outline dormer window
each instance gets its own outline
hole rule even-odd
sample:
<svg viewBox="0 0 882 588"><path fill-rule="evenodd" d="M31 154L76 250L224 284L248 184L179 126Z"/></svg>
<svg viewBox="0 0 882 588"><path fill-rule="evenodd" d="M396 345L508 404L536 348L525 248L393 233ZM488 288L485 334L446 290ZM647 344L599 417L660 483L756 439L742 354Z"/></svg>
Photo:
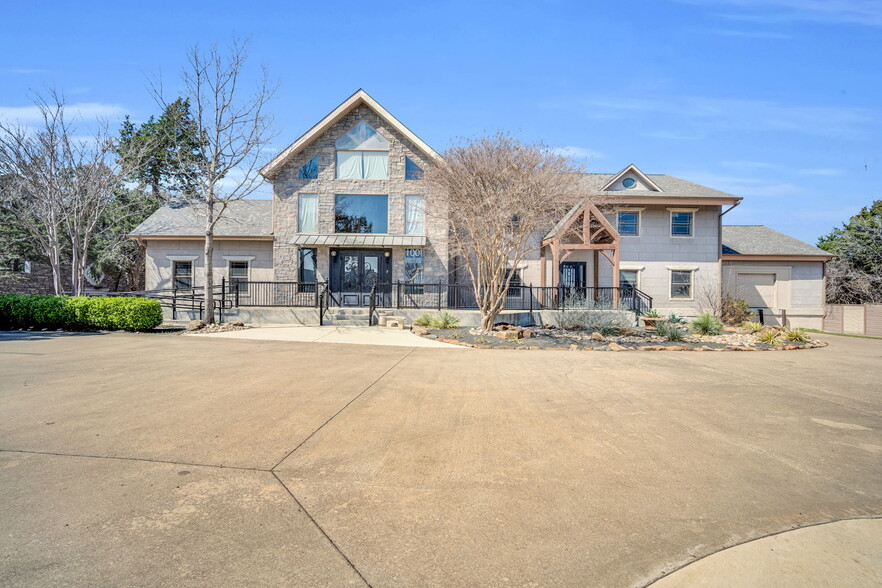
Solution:
<svg viewBox="0 0 882 588"><path fill-rule="evenodd" d="M388 179L389 142L364 121L360 121L356 124L345 134L336 141L336 178L341 179Z"/></svg>

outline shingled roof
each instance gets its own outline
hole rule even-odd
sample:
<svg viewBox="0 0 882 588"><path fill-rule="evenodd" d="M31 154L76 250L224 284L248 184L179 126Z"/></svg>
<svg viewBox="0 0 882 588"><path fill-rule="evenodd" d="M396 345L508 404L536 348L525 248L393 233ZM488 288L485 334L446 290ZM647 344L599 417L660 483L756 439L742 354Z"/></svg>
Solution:
<svg viewBox="0 0 882 588"><path fill-rule="evenodd" d="M722 231L723 255L748 255L803 256L832 257L828 252L762 225L723 225Z"/></svg>
<svg viewBox="0 0 882 588"><path fill-rule="evenodd" d="M593 193L613 196L620 199L626 199L633 196L648 197L657 197L661 199L676 198L709 198L740 199L740 197L701 185L676 177L664 174L644 174L659 187L660 191L633 189L614 191L602 191L618 174L600 173L588 173L583 175L586 187Z"/></svg>
<svg viewBox="0 0 882 588"><path fill-rule="evenodd" d="M205 232L205 214L200 212L198 207L182 201L173 201L160 208L131 232L129 236L138 237L203 236ZM272 237L272 201L268 199L262 200L240 200L231 202L215 228L215 237Z"/></svg>

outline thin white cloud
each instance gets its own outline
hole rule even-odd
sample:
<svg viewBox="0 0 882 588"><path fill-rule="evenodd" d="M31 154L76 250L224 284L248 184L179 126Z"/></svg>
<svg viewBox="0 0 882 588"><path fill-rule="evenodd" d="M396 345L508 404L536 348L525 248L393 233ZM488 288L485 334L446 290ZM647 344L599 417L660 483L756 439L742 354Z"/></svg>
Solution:
<svg viewBox="0 0 882 588"><path fill-rule="evenodd" d="M761 178L745 177L714 173L705 171L697 170L693 171L675 171L672 175L683 178L689 181L704 185L739 196L776 198L792 196L800 193L800 187L792 183L779 181L770 181Z"/></svg>
<svg viewBox="0 0 882 588"><path fill-rule="evenodd" d="M870 26L882 26L882 0L673 0L678 3L700 6L704 8L721 8L728 11L720 15L727 19L772 24L795 22L793 21L851 24Z"/></svg>
<svg viewBox="0 0 882 588"><path fill-rule="evenodd" d="M11 68L3 70L7 73L18 75L27 75L46 74L51 72L49 70L34 68Z"/></svg>
<svg viewBox="0 0 882 588"><path fill-rule="evenodd" d="M599 152L581 147L575 146L566 146L562 147L556 147L551 150L558 155L574 159L595 159L602 158L603 154Z"/></svg>
<svg viewBox="0 0 882 588"><path fill-rule="evenodd" d="M784 104L767 100L720 98L700 96L634 97L623 96L615 100L597 97L566 102L548 102L542 105L548 108L571 111L592 119L633 119L644 118L646 124L663 124L679 129L673 134L681 137L702 136L711 131L771 131L850 139L864 139L874 135L872 127L878 125L876 113L866 108L847 106L820 106Z"/></svg>
<svg viewBox="0 0 882 588"><path fill-rule="evenodd" d="M110 104L90 102L83 102L65 105L65 118L70 120L77 119L88 121L100 118L113 120L124 116L128 111L120 104ZM34 105L26 106L0 106L0 120L9 123L16 123L26 125L39 124L43 120L38 106Z"/></svg>
<svg viewBox="0 0 882 588"><path fill-rule="evenodd" d="M665 131L653 131L642 133L644 137L657 139L677 141L686 141L703 139L705 135L698 133L686 133L670 131Z"/></svg>
<svg viewBox="0 0 882 588"><path fill-rule="evenodd" d="M811 168L807 169L801 169L796 172L802 175L817 176L835 176L842 175L843 171L839 169L833 168Z"/></svg>

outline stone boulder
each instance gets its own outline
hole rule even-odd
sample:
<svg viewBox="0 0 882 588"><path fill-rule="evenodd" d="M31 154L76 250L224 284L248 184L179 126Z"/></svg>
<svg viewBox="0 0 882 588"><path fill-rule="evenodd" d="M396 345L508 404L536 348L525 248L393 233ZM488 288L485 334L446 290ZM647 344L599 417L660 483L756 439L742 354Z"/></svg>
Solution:
<svg viewBox="0 0 882 588"><path fill-rule="evenodd" d="M200 320L190 320L186 325L186 331L196 331L202 329L206 326L206 323Z"/></svg>

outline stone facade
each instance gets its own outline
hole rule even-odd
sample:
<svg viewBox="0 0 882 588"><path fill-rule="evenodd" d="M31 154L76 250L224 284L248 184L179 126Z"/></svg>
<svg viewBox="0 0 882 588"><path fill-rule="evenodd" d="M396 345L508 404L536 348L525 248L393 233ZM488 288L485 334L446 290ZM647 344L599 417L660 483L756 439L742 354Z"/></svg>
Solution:
<svg viewBox="0 0 882 588"><path fill-rule="evenodd" d="M372 194L388 196L388 234L403 235L405 231L405 196L412 195L420 196L422 187L420 180L405 180L405 156L424 169L429 165L428 157L366 105L362 104L337 121L331 128L285 164L273 179L273 224L275 281L296 281L298 277L298 247L291 243L298 233L298 194L318 194L318 234L331 234L335 233L335 195L340 194ZM359 121L364 121L389 142L388 179L337 179L335 142ZM437 211L427 210L425 220L427 244L424 250L424 282L448 281L448 229L444 216ZM392 281L405 281L404 247L392 247ZM319 280L328 280L330 247L318 247L317 271ZM299 169L317 155L318 159L318 177L314 179L299 179Z"/></svg>

